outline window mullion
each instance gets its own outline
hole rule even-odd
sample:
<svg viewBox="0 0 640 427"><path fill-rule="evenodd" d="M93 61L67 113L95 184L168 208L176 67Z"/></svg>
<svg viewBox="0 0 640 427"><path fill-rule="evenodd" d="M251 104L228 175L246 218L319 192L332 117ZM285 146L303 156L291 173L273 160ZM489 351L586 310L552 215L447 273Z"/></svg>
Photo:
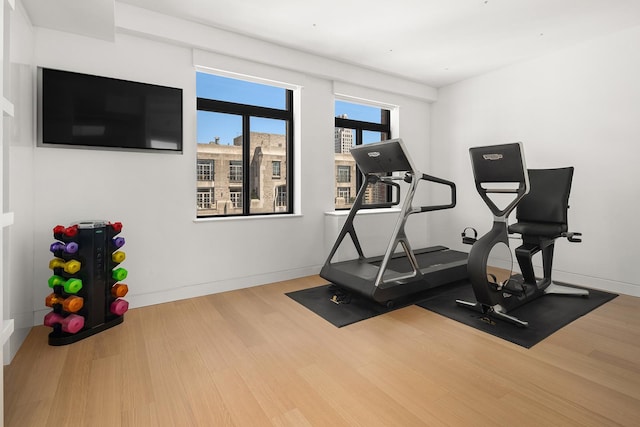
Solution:
<svg viewBox="0 0 640 427"><path fill-rule="evenodd" d="M243 180L242 189L243 211L243 215L249 215L250 213L250 159L250 152L251 148L250 141L250 115L246 114L243 117L243 121L242 125L243 129L242 148L242 166Z"/></svg>
<svg viewBox="0 0 640 427"><path fill-rule="evenodd" d="M293 91L288 89L286 93L287 95L286 108L289 115L287 122L287 136L286 134L287 142L286 177L287 188L286 186L287 196L288 210L293 213L294 199L293 195L294 193L294 181L293 176L294 166L294 143L293 108Z"/></svg>
<svg viewBox="0 0 640 427"><path fill-rule="evenodd" d="M364 179L363 175L358 167L356 165L356 192L360 191L360 189L363 184ZM361 145L363 142L363 129L361 128L356 128L355 131L356 134L355 139L355 145Z"/></svg>

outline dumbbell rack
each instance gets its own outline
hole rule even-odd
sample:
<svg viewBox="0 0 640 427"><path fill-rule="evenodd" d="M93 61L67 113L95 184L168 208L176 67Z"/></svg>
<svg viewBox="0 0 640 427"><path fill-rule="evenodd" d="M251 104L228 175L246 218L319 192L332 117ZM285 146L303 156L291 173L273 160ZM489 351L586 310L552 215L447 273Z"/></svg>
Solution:
<svg viewBox="0 0 640 427"><path fill-rule="evenodd" d="M57 225L53 230L55 241L50 248L55 257L51 261L49 266L54 272L48 282L54 292L46 298L45 304L54 309L45 316L44 324L53 328L48 339L49 345L56 346L71 344L122 323L129 303L120 297L126 296L128 289L126 284L118 282L126 278L127 270L118 266L125 258L124 251L117 250L124 245L124 237L116 237L122 228L121 222L96 221L82 221L67 227Z"/></svg>

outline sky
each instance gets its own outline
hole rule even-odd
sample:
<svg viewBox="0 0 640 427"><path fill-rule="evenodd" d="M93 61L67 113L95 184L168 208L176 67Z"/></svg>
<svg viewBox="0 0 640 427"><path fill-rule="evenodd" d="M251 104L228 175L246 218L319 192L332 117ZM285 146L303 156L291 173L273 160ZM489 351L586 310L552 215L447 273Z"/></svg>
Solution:
<svg viewBox="0 0 640 427"><path fill-rule="evenodd" d="M270 86L198 72L196 77L197 97L213 99L280 109L285 109L286 95L286 89ZM240 116L227 114L197 111L197 143L208 143L218 137L220 144L233 144L233 139L242 133L242 121ZM380 123L380 108L362 105L336 100L335 105L335 115L347 114L348 118ZM285 121L279 120L256 118L251 118L251 131L279 134L285 134ZM365 143L380 140L379 135L364 135ZM333 144L333 140L327 143Z"/></svg>

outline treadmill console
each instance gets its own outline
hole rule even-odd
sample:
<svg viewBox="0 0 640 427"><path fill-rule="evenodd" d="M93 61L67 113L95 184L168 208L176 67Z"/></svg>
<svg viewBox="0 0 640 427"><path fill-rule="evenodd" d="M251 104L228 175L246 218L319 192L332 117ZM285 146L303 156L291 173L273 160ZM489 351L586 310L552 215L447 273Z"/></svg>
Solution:
<svg viewBox="0 0 640 427"><path fill-rule="evenodd" d="M392 139L390 140L367 144L359 145L351 148L351 153L355 160L359 169L365 174L383 174L395 172L413 172L416 170L406 153L404 145L401 139Z"/></svg>

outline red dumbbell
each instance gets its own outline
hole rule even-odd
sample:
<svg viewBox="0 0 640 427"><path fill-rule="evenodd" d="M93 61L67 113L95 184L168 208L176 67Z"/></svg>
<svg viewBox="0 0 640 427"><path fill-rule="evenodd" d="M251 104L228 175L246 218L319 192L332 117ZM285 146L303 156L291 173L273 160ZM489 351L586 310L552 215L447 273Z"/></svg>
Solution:
<svg viewBox="0 0 640 427"><path fill-rule="evenodd" d="M128 302L122 299L117 299L111 303L110 307L110 311L114 314L120 316L122 315L128 310L129 304Z"/></svg>
<svg viewBox="0 0 640 427"><path fill-rule="evenodd" d="M84 326L85 321L84 317L76 314L71 314L65 317L60 314L56 313L53 311L44 316L44 326L52 327L57 324L61 324L62 331L74 334L80 331Z"/></svg>
<svg viewBox="0 0 640 427"><path fill-rule="evenodd" d="M67 227L64 232L65 236L70 237L74 237L78 232L78 225L72 225L74 226Z"/></svg>
<svg viewBox="0 0 640 427"><path fill-rule="evenodd" d="M78 228L77 224L69 227L65 227L61 225L58 225L53 228L53 232L54 236L57 234L62 234L67 237L71 237L75 236L78 232Z"/></svg>

